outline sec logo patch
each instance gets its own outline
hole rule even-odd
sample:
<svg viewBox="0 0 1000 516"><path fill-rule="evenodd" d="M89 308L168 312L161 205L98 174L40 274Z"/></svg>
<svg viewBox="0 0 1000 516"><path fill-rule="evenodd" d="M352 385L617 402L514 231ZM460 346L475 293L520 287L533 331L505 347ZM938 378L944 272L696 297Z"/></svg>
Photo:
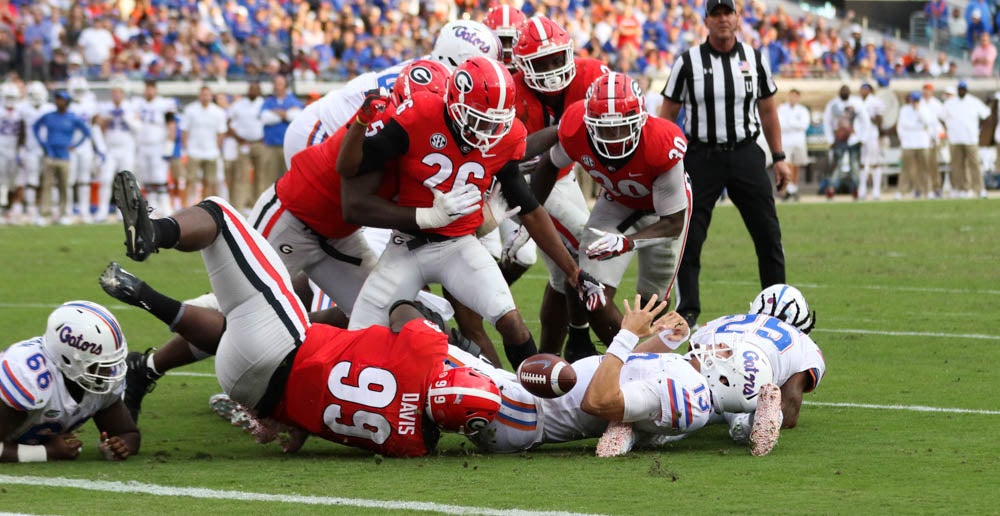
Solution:
<svg viewBox="0 0 1000 516"><path fill-rule="evenodd" d="M447 139L444 134L440 133L433 133L430 138L430 144L435 150L439 150L444 148L447 144Z"/></svg>

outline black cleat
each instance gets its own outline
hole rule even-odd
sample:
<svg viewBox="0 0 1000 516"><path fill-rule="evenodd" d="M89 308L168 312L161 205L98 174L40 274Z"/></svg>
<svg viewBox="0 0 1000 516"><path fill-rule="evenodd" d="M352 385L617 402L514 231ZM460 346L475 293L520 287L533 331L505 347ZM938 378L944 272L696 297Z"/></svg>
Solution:
<svg viewBox="0 0 1000 516"><path fill-rule="evenodd" d="M113 180L112 199L122 214L126 237L125 243L127 256L136 261L143 261L152 253L158 252L155 243L154 227L149 216L148 204L134 175L129 171L120 171Z"/></svg>
<svg viewBox="0 0 1000 516"><path fill-rule="evenodd" d="M153 391L160 376L149 369L147 365L147 357L155 350L151 348L142 353L136 352L130 352L126 358L127 371L125 380L126 388L123 401L132 418L136 423L141 410L141 404L145 395Z"/></svg>
<svg viewBox="0 0 1000 516"><path fill-rule="evenodd" d="M144 282L135 276L121 268L120 264L116 262L111 262L99 278L99 282L104 291L113 298L134 306L143 306L138 297L139 292Z"/></svg>
<svg viewBox="0 0 1000 516"><path fill-rule="evenodd" d="M698 313L691 311L681 313L681 316L684 318L688 325L692 335L699 327L697 324Z"/></svg>
<svg viewBox="0 0 1000 516"><path fill-rule="evenodd" d="M570 338L565 347L563 355L564 359L571 364L581 359L591 356L600 354L590 339L584 340L579 340Z"/></svg>

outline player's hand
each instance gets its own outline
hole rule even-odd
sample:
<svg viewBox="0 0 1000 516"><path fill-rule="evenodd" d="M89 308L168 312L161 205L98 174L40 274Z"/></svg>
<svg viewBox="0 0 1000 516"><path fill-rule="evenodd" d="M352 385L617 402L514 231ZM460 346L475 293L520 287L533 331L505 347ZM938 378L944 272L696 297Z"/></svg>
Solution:
<svg viewBox="0 0 1000 516"><path fill-rule="evenodd" d="M660 312L667 307L667 301L662 301L657 304L658 296L654 294L646 304L642 306L641 296L637 294L634 301L634 305L630 306L627 299L623 299L623 306L624 310L621 324L621 328L629 331L639 337L644 338L653 334L653 328L651 325L654 317Z"/></svg>
<svg viewBox="0 0 1000 516"><path fill-rule="evenodd" d="M501 265L507 265L516 262L516 256L520 249L530 240L531 236L524 226L520 225L513 231L503 243L500 261Z"/></svg>
<svg viewBox="0 0 1000 516"><path fill-rule="evenodd" d="M82 449L82 442L77 438L76 434L61 434L53 437L45 446L48 460L75 460L79 455Z"/></svg>
<svg viewBox="0 0 1000 516"><path fill-rule="evenodd" d="M380 88L368 91L362 104L356 113L356 123L366 126L370 124L387 107L389 100L387 90Z"/></svg>
<svg viewBox="0 0 1000 516"><path fill-rule="evenodd" d="M786 161L782 161L774 163L773 167L777 189L782 190L790 180L792 176L791 168Z"/></svg>
<svg viewBox="0 0 1000 516"><path fill-rule="evenodd" d="M632 240L625 236L620 234L610 233L594 228L587 228L600 237L586 248L586 253L589 258L600 261L607 260L629 252L634 249L634 244Z"/></svg>
<svg viewBox="0 0 1000 516"><path fill-rule="evenodd" d="M490 189L486 197L486 203L495 221L496 225L500 225L504 221L518 214L521 210L520 206L510 208L502 194L502 185L497 181Z"/></svg>
<svg viewBox="0 0 1000 516"><path fill-rule="evenodd" d="M476 185L466 184L465 186L453 189L446 193L440 191L436 189L431 189L434 196L434 202L432 208L416 208L416 223L422 229L436 228L446 226L457 219L475 212L481 209L480 203L482 200L481 193Z"/></svg>
<svg viewBox="0 0 1000 516"><path fill-rule="evenodd" d="M671 311L653 323L653 331L656 333L663 344L672 350L676 349L682 343L690 337L690 328L685 320L680 314L675 311Z"/></svg>
<svg viewBox="0 0 1000 516"><path fill-rule="evenodd" d="M107 460L118 461L125 460L130 454L129 448L123 440L118 436L113 436L109 438L106 432L101 432L101 441L99 447L102 457Z"/></svg>
<svg viewBox="0 0 1000 516"><path fill-rule="evenodd" d="M603 284L598 281L591 275L580 269L576 278L576 287L580 298L585 304L588 311L592 311L606 304L606 297Z"/></svg>

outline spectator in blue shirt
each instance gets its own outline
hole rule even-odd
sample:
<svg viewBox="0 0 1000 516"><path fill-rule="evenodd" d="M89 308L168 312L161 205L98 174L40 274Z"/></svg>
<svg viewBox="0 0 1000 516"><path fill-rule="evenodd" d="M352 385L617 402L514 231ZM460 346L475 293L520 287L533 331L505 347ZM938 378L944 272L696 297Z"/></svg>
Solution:
<svg viewBox="0 0 1000 516"><path fill-rule="evenodd" d="M283 150L285 133L290 123L304 106L288 89L286 76L276 75L273 80L273 94L266 98L261 108L260 119L264 126L263 142L266 149L263 170L255 174L253 198L257 198L262 193L283 174L286 169L286 162Z"/></svg>
<svg viewBox="0 0 1000 516"><path fill-rule="evenodd" d="M41 174L39 198L41 216L48 217L52 212L52 189L54 181L59 189L59 205L61 217L60 221L64 223L68 222L68 206L71 199L69 158L70 152L90 138L90 132L83 120L67 111L71 100L68 91L60 90L54 94L56 111L45 114L33 124L32 131L41 145L45 155ZM77 130L83 135L77 140L72 140Z"/></svg>
<svg viewBox="0 0 1000 516"><path fill-rule="evenodd" d="M981 10L977 9L971 12L971 19L968 24L967 34L966 37L969 50L974 48L978 40L981 33L991 34L991 30L987 20L988 18L983 16Z"/></svg>

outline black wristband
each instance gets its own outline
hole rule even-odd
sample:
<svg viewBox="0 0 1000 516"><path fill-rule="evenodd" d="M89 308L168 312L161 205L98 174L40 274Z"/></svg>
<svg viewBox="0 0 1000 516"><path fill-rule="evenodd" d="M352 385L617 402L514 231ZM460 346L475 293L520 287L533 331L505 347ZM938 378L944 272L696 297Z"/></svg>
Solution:
<svg viewBox="0 0 1000 516"><path fill-rule="evenodd" d="M786 155L784 152L778 151L780 152L776 152L772 153L772 161L773 163L777 163L786 159Z"/></svg>

